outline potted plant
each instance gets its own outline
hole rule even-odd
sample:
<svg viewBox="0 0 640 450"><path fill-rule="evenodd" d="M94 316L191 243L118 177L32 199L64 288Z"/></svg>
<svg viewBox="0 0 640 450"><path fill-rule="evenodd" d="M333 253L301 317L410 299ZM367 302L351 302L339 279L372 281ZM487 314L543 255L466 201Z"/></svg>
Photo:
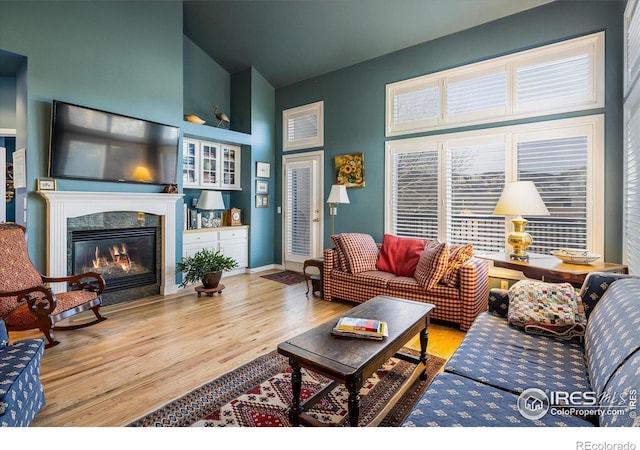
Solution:
<svg viewBox="0 0 640 450"><path fill-rule="evenodd" d="M203 286L208 289L212 289L218 286L223 271L227 271L237 267L237 262L232 258L224 255L218 250L201 249L192 256L182 257L180 262L176 263L176 270L183 273L183 280L180 286L184 287L188 284L198 282L202 282Z"/></svg>

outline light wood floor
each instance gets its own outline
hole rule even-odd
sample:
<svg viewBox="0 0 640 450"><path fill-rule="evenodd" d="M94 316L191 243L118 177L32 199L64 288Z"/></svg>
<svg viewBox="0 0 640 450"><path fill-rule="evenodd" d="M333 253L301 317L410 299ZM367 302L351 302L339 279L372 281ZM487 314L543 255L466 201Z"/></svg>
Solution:
<svg viewBox="0 0 640 450"><path fill-rule="evenodd" d="M326 302L316 297L305 296L305 284L289 286L262 278L259 274L245 274L222 278L226 288L221 296L198 298L192 287L172 296L156 296L101 308L106 321L84 329L55 332L60 344L45 351L41 365L41 376L44 386L46 405L35 418L32 427L49 427L122 426L203 384L263 354L275 349L279 343L329 319L339 316L355 305L341 302ZM430 328L428 352L448 358L458 346L464 335L456 326L434 323ZM10 333L11 340L42 336L35 332ZM76 315L73 322L93 316ZM419 349L417 336L409 344Z"/></svg>

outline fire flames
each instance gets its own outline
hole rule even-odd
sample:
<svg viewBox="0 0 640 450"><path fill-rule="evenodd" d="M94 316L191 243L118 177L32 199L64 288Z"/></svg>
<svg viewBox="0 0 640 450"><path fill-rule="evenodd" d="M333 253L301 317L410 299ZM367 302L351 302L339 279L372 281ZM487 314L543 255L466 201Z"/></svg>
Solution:
<svg viewBox="0 0 640 450"><path fill-rule="evenodd" d="M94 255L96 256L92 260L94 269L99 269L109 267L116 267L127 273L131 270L132 263L129 257L127 247L125 243L111 245L108 250L109 252L109 257L101 255L99 248L96 246Z"/></svg>

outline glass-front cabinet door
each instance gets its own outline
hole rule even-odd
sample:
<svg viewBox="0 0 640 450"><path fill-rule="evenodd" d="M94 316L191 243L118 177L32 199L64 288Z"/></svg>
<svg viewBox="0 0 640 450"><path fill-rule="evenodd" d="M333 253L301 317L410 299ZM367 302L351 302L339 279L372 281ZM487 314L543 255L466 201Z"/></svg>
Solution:
<svg viewBox="0 0 640 450"><path fill-rule="evenodd" d="M183 163L182 167L183 179L183 187L198 187L200 183L199 170L199 141L185 138L183 141Z"/></svg>
<svg viewBox="0 0 640 450"><path fill-rule="evenodd" d="M201 141L201 172L202 176L201 183L201 187L216 187L220 186L219 174L219 170L218 166L219 162L219 145L211 142L207 142Z"/></svg>
<svg viewBox="0 0 640 450"><path fill-rule="evenodd" d="M229 189L240 188L240 148L236 146L224 145L222 148L222 182L221 186Z"/></svg>

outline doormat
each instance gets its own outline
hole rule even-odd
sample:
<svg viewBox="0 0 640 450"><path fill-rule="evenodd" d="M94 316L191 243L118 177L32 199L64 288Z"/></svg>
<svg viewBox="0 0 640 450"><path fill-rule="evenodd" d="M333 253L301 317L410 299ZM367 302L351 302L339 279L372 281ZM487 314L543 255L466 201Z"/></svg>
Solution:
<svg viewBox="0 0 640 450"><path fill-rule="evenodd" d="M129 424L129 427L289 427L288 410L291 403L291 370L287 359L274 350L202 386ZM408 379L415 373L416 365L392 357L363 384L361 392L360 426L370 425L377 421L377 426L400 426L431 381L444 365L445 359L430 355L427 364L427 379L422 381L418 375L405 392L390 409L389 403ZM343 385L339 385L305 413L328 426L348 426L347 390ZM327 385L331 380L313 372L302 369L301 401L306 400ZM418 351L404 347L403 352L416 355ZM383 411L387 411L382 420L378 417Z"/></svg>
<svg viewBox="0 0 640 450"><path fill-rule="evenodd" d="M287 270L266 275L262 275L261 277L274 281L289 285L293 285L301 283L305 281L304 275L294 271Z"/></svg>

